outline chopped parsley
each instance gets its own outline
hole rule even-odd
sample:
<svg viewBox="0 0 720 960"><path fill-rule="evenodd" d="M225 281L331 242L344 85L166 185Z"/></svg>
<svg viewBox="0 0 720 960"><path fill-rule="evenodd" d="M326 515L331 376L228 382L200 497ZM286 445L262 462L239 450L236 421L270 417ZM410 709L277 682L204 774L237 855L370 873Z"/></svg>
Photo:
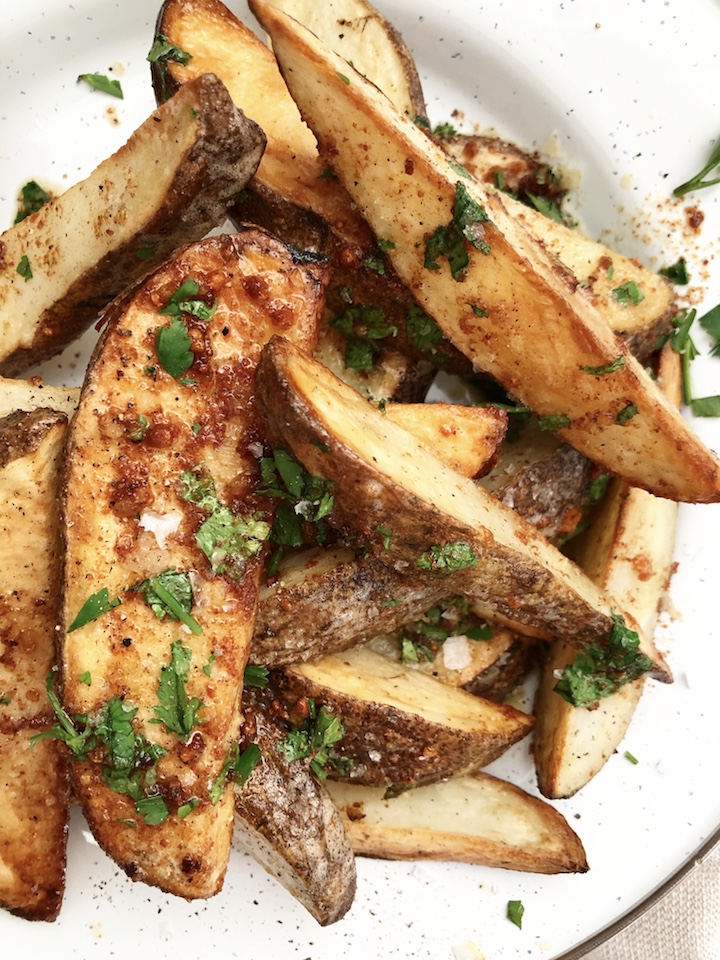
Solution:
<svg viewBox="0 0 720 960"><path fill-rule="evenodd" d="M94 90L105 93L119 99L123 99L123 92L119 81L98 73L88 73L78 75L77 82L85 82Z"/></svg>
<svg viewBox="0 0 720 960"><path fill-rule="evenodd" d="M90 671L86 671L81 674L77 677L78 682L91 687L92 679Z"/></svg>
<svg viewBox="0 0 720 960"><path fill-rule="evenodd" d="M46 191L35 181L31 180L26 183L21 189L21 196L17 212L14 223L19 223L28 216L36 212L50 200L52 199L52 195Z"/></svg>
<svg viewBox="0 0 720 960"><path fill-rule="evenodd" d="M199 285L191 278L185 281L172 295L164 306L159 311L162 315L178 316L182 313L188 313L204 321L211 320L216 310L216 304L208 305L204 300L196 298L199 291Z"/></svg>
<svg viewBox="0 0 720 960"><path fill-rule="evenodd" d="M457 135L457 130L450 122L441 122L436 124L432 131L435 136L442 137L451 137Z"/></svg>
<svg viewBox="0 0 720 960"><path fill-rule="evenodd" d="M339 72L337 72L337 76L339 77L341 81L347 85L350 85L350 79L345 75Z"/></svg>
<svg viewBox="0 0 720 960"><path fill-rule="evenodd" d="M192 502L209 514L195 534L196 542L209 561L213 574L224 574L240 581L244 575L246 561L259 553L270 534L270 527L264 520L252 516L242 517L235 514L220 502L215 490L214 480L209 475L201 476L193 471L184 471L180 476L181 496L187 502Z"/></svg>
<svg viewBox="0 0 720 960"><path fill-rule="evenodd" d="M413 347L426 356L434 363L439 364L449 360L449 354L440 352L436 349L444 340L443 334L435 320L417 305L413 305L409 309L406 322L406 330L409 342Z"/></svg>
<svg viewBox="0 0 720 960"><path fill-rule="evenodd" d="M364 371L373 369L376 357L382 348L380 341L397 335L397 328L387 323L384 310L377 306L368 306L352 304L344 312L330 321L329 325L345 337L345 349L344 354L345 366L349 369Z"/></svg>
<svg viewBox="0 0 720 960"><path fill-rule="evenodd" d="M255 664L247 664L244 670L244 686L262 688L266 687L269 681L269 672L266 666Z"/></svg>
<svg viewBox="0 0 720 960"><path fill-rule="evenodd" d="M470 545L462 541L437 545L433 545L416 560L416 565L420 568L426 570L440 571L450 573L477 564L478 558Z"/></svg>
<svg viewBox="0 0 720 960"><path fill-rule="evenodd" d="M646 298L636 281L632 280L613 289L612 294L614 300L622 306L637 305Z"/></svg>
<svg viewBox="0 0 720 960"><path fill-rule="evenodd" d="M616 424L623 425L638 415L639 411L633 403L629 403L619 411L615 419Z"/></svg>
<svg viewBox="0 0 720 960"><path fill-rule="evenodd" d="M537 210L546 217L558 223L565 224L565 219L557 203L545 197L529 193L525 194Z"/></svg>
<svg viewBox="0 0 720 960"><path fill-rule="evenodd" d="M326 519L334 507L333 482L311 474L284 448L275 448L270 457L262 458L260 462L263 484L259 492L283 500L276 511L269 539L278 546L270 558L268 574L273 577L280 559L286 548L301 546L307 542L304 523L314 524L316 541L322 545L327 536Z"/></svg>
<svg viewBox="0 0 720 960"><path fill-rule="evenodd" d="M178 640L171 644L171 662L162 668L156 691L160 702L153 707L154 717L149 723L162 723L168 733L174 733L181 738L188 737L194 726L205 721L197 717L198 712L203 706L203 702L197 697L188 698L186 688L192 655L192 651Z"/></svg>
<svg viewBox="0 0 720 960"><path fill-rule="evenodd" d="M625 355L619 355L612 361L606 365L594 367L590 366L581 366L581 369L589 373L594 376L603 376L615 372L624 366L626 362Z"/></svg>
<svg viewBox="0 0 720 960"><path fill-rule="evenodd" d="M186 326L180 317L176 316L172 318L169 326L161 327L156 332L156 353L161 367L174 378L179 380L182 376L193 364L195 356L191 349L192 341Z"/></svg>
<svg viewBox="0 0 720 960"><path fill-rule="evenodd" d="M682 309L672 321L672 331L660 338L657 345L658 349L668 341L673 350L681 356L682 364L682 374L683 400L686 405L691 405L693 401L690 372L690 363L700 354L690 335L690 330L696 317L696 309Z"/></svg>
<svg viewBox="0 0 720 960"><path fill-rule="evenodd" d="M589 498L592 503L597 503L602 499L606 491L610 479L610 475L606 473L603 473L591 481L589 489Z"/></svg>
<svg viewBox="0 0 720 960"><path fill-rule="evenodd" d="M687 285L690 279L687 268L687 264L685 258L681 256L676 263L672 265L659 270L659 274L667 278L673 283L677 285Z"/></svg>
<svg viewBox="0 0 720 960"><path fill-rule="evenodd" d="M643 675L652 667L652 660L639 650L640 641L637 632L629 629L621 615L612 614L613 626L607 644L591 643L564 668L553 690L575 707L593 707L599 700L615 693L619 688Z"/></svg>
<svg viewBox="0 0 720 960"><path fill-rule="evenodd" d="M485 232L483 224L490 222L485 209L473 199L465 185L458 181L456 187L452 221L448 224L439 226L429 238L425 247L424 265L426 269L440 270L438 259L444 255L448 261L453 279L459 281L463 279L469 263L466 241L486 255L490 254L490 248L484 237Z"/></svg>
<svg viewBox="0 0 720 960"><path fill-rule="evenodd" d="M494 635L494 631L489 625L473 614L471 604L466 598L455 596L426 610L420 619L405 625L400 632L401 657L402 663L415 663L423 661L433 661L445 641L451 636L464 636L473 641L489 641Z"/></svg>
<svg viewBox="0 0 720 960"><path fill-rule="evenodd" d="M150 426L150 422L147 417L139 414L134 425L128 428L127 433L129 439L134 443L139 443L143 441Z"/></svg>
<svg viewBox="0 0 720 960"><path fill-rule="evenodd" d="M390 544L393 534L392 530L382 525L378 524L376 527L376 531L380 537L383 544L385 550L389 549Z"/></svg>
<svg viewBox="0 0 720 960"><path fill-rule="evenodd" d="M546 431L550 431L562 429L571 426L573 420L566 414L556 414L538 417L538 424L541 430Z"/></svg>
<svg viewBox="0 0 720 960"><path fill-rule="evenodd" d="M29 259L27 255L22 255L15 271L27 282L33 277L33 274Z"/></svg>
<svg viewBox="0 0 720 960"><path fill-rule="evenodd" d="M175 62L184 66L188 64L193 55L171 43L166 35L158 34L146 58L152 64L156 64L160 75L162 97L166 101L170 95L167 80L167 66L169 62Z"/></svg>
<svg viewBox="0 0 720 960"><path fill-rule="evenodd" d="M518 900L509 900L507 906L507 910L506 915L508 920L515 924L518 928L522 929L522 921L524 913L524 906L522 902Z"/></svg>
<svg viewBox="0 0 720 960"><path fill-rule="evenodd" d="M0 695L0 706L4 706L8 705L11 701L11 699L12 699L10 695L4 694L5 695Z"/></svg>
<svg viewBox="0 0 720 960"><path fill-rule="evenodd" d="M303 727L293 726L277 747L287 763L302 759L309 759L310 768L320 780L326 780L329 767L339 773L346 772L351 762L348 758L332 756L333 749L344 737L345 727L339 718L323 705L318 710L313 699L307 698L309 715Z"/></svg>
<svg viewBox="0 0 720 960"><path fill-rule="evenodd" d="M233 743L229 751L218 776L212 786L210 793L210 800L213 805L217 804L221 798L228 781L245 783L261 758L261 750L257 744L252 743L241 754L237 743Z"/></svg>
<svg viewBox="0 0 720 960"><path fill-rule="evenodd" d="M637 765L639 762L637 758L629 751L625 751L624 755L627 760L634 765Z"/></svg>
<svg viewBox="0 0 720 960"><path fill-rule="evenodd" d="M189 574L170 568L153 578L146 579L131 589L140 592L148 605L152 608L159 620L163 620L166 616L171 620L180 620L196 635L202 634L202 628L190 614L193 604L193 593Z"/></svg>
<svg viewBox="0 0 720 960"><path fill-rule="evenodd" d="M111 600L109 596L109 591L107 587L103 587L98 591L87 599L74 619L67 629L68 633L79 629L88 623L97 619L104 614L121 603L121 599L117 597Z"/></svg>
<svg viewBox="0 0 720 960"><path fill-rule="evenodd" d="M719 137L714 146L707 163L699 172L689 180L674 189L673 192L674 196L681 197L690 192L697 190L706 188L714 185L720 183L720 139ZM714 172L718 175L710 179L703 179Z"/></svg>

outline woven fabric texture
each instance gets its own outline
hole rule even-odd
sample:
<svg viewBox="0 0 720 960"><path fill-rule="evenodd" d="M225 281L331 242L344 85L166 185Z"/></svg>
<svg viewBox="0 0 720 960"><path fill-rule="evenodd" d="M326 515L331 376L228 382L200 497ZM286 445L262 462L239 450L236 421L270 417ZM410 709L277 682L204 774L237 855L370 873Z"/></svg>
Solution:
<svg viewBox="0 0 720 960"><path fill-rule="evenodd" d="M606 943L585 955L585 960L720 960L720 847L716 847L713 853L690 871L686 877L655 905L634 922Z"/></svg>

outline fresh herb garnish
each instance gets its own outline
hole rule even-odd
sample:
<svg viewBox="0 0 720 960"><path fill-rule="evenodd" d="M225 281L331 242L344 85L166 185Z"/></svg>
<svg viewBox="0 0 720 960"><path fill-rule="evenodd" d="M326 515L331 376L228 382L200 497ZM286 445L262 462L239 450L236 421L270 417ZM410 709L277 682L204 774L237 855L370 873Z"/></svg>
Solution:
<svg viewBox="0 0 720 960"><path fill-rule="evenodd" d="M635 280L631 280L617 287L612 290L612 295L615 301L624 306L633 305L637 305L645 299L645 296Z"/></svg>
<svg viewBox="0 0 720 960"><path fill-rule="evenodd" d="M538 417L538 425L541 430L546 431L550 431L557 430L569 427L573 420L566 414L557 414Z"/></svg>
<svg viewBox="0 0 720 960"><path fill-rule="evenodd" d="M634 765L637 765L639 762L637 758L629 751L625 751L624 755L627 760Z"/></svg>
<svg viewBox="0 0 720 960"><path fill-rule="evenodd" d="M591 503L597 503L602 499L607 489L610 478L609 474L603 473L591 481L589 489L589 496Z"/></svg>
<svg viewBox="0 0 720 960"><path fill-rule="evenodd" d="M204 321L211 320L217 308L217 304L208 305L204 300L196 298L199 291L199 285L191 278L185 281L172 295L164 306L159 311L162 315L178 316L182 313L188 313Z"/></svg>
<svg viewBox="0 0 720 960"><path fill-rule="evenodd" d="M457 135L457 130L450 122L440 122L434 126L432 131L435 136L442 137L449 137Z"/></svg>
<svg viewBox="0 0 720 960"><path fill-rule="evenodd" d="M709 174L713 172L716 168L720 168L720 138L718 138L711 153L707 164L693 177L673 190L674 196L681 197L690 192L712 186L716 184L720 183L720 169L716 172L719 174L711 179L703 179Z"/></svg>
<svg viewBox="0 0 720 960"><path fill-rule="evenodd" d="M595 367L589 366L581 366L581 369L589 373L594 376L603 376L615 372L624 366L626 361L625 355L620 354L612 361L605 365Z"/></svg>
<svg viewBox="0 0 720 960"><path fill-rule="evenodd" d="M35 181L31 180L24 185L21 189L21 197L14 223L19 223L28 216L38 211L46 203L52 199L52 195L46 191Z"/></svg>
<svg viewBox="0 0 720 960"><path fill-rule="evenodd" d="M382 525L378 524L375 528L383 543L384 549L389 549L390 544L393 534L392 530Z"/></svg>
<svg viewBox="0 0 720 960"><path fill-rule="evenodd" d="M261 751L257 744L251 744L240 754L239 745L235 742L229 750L219 774L210 791L210 800L213 805L217 804L221 798L228 780L244 784L261 758Z"/></svg>
<svg viewBox="0 0 720 960"><path fill-rule="evenodd" d="M91 674L90 671L86 671L81 674L77 677L78 682L88 686L90 686L92 682Z"/></svg>
<svg viewBox="0 0 720 960"><path fill-rule="evenodd" d="M577 707L592 707L601 699L611 695L624 685L640 677L652 667L652 660L639 650L640 641L637 632L629 629L621 615L612 614L613 626L607 644L591 643L564 668L554 690L568 702Z"/></svg>
<svg viewBox="0 0 720 960"><path fill-rule="evenodd" d="M17 266L16 271L27 283L33 276L33 274L29 259L27 255L22 255Z"/></svg>
<svg viewBox="0 0 720 960"><path fill-rule="evenodd" d="M431 647L409 637L404 635L401 639L401 662L405 664L412 663L417 663L423 661L428 662L432 662L435 656L435 652Z"/></svg>
<svg viewBox="0 0 720 960"><path fill-rule="evenodd" d="M4 694L5 695L0 695L0 706L4 706L8 705L11 701L11 699L12 699L10 695Z"/></svg>
<svg viewBox="0 0 720 960"><path fill-rule="evenodd" d="M270 560L268 574L273 576L285 548L302 546L306 541L303 522L313 523L317 543L324 543L327 534L326 518L334 506L333 482L311 474L285 449L275 448L270 457L261 458L260 465L263 482L260 493L278 498L283 501L276 511L269 539L278 546Z"/></svg>
<svg viewBox="0 0 720 960"><path fill-rule="evenodd" d="M659 270L659 274L667 278L673 283L677 285L687 285L690 279L687 269L687 264L685 258L681 257L676 263L672 265Z"/></svg>
<svg viewBox="0 0 720 960"><path fill-rule="evenodd" d="M529 193L525 194L537 210L547 218L564 225L565 219L557 203L545 197Z"/></svg>
<svg viewBox="0 0 720 960"><path fill-rule="evenodd" d="M192 797L187 802L178 807L177 812L178 819L183 819L193 812L200 802L200 799L196 797Z"/></svg>
<svg viewBox="0 0 720 960"><path fill-rule="evenodd" d="M683 400L686 405L691 405L693 401L690 373L690 365L699 352L690 335L690 330L696 316L696 309L682 309L672 321L672 332L661 337L657 344L658 350L665 342L669 342L673 350L681 356L682 364L682 374Z"/></svg>
<svg viewBox="0 0 720 960"><path fill-rule="evenodd" d="M266 687L269 681L269 672L266 666L255 664L248 664L244 669L244 686L262 688Z"/></svg>
<svg viewBox="0 0 720 960"><path fill-rule="evenodd" d="M347 85L350 85L350 79L345 75L339 72L337 72L337 76L341 79L341 81Z"/></svg>
<svg viewBox="0 0 720 960"><path fill-rule="evenodd" d="M176 316L171 321L170 325L158 329L156 335L156 353L161 367L178 381L191 366L194 361L195 356L191 349L192 340L184 323L180 317Z"/></svg>
<svg viewBox="0 0 720 960"><path fill-rule="evenodd" d="M639 412L636 406L632 403L629 403L619 411L615 420L616 424L622 425L637 416Z"/></svg>
<svg viewBox="0 0 720 960"><path fill-rule="evenodd" d="M456 542L437 545L433 545L417 559L416 564L421 569L447 572L451 572L475 565L479 561L471 546L463 541Z"/></svg>
<svg viewBox="0 0 720 960"><path fill-rule="evenodd" d="M134 425L128 428L127 433L129 439L134 443L140 443L145 437L150 426L150 422L146 416L139 414Z"/></svg>
<svg viewBox="0 0 720 960"><path fill-rule="evenodd" d="M446 361L451 357L446 353L438 352L437 348L443 341L443 334L435 320L417 305L413 305L409 309L406 322L406 331L410 344L416 349L426 356L434 363L439 364Z"/></svg>
<svg viewBox="0 0 720 960"><path fill-rule="evenodd" d="M98 73L86 73L78 76L78 82L84 81L93 89L102 92L119 99L123 99L123 92L119 81Z"/></svg>
<svg viewBox="0 0 720 960"><path fill-rule="evenodd" d="M438 259L441 255L447 258L453 279L459 281L463 278L469 262L466 241L486 255L490 253L490 246L484 238L485 232L483 224L488 223L489 219L485 210L470 194L465 185L458 181L456 187L452 222L437 228L428 240L425 248L424 265L427 269L440 270Z"/></svg>
<svg viewBox="0 0 720 960"><path fill-rule="evenodd" d="M278 749L287 762L303 759L309 759L310 768L320 780L326 780L329 767L341 773L346 771L350 763L347 758L330 756L333 747L341 741L345 733L345 727L339 718L323 705L317 710L314 699L308 698L307 703L309 715L303 727L293 727L278 745Z"/></svg>
<svg viewBox="0 0 720 960"><path fill-rule="evenodd" d="M241 517L236 515L227 507L222 505L217 495L212 477L199 475L193 471L184 471L180 476L182 498L197 505L209 515L199 528L195 536L196 542L209 561L214 574L226 574L234 579L242 579L246 561L259 553L270 532L270 526L263 520L253 516Z"/></svg>
<svg viewBox="0 0 720 960"><path fill-rule="evenodd" d="M329 325L345 337L345 349L344 354L345 366L349 369L364 371L373 369L376 356L382 348L380 341L397 334L397 328L387 323L384 310L380 307L353 304L343 313L331 320Z"/></svg>
<svg viewBox="0 0 720 960"><path fill-rule="evenodd" d="M92 595L87 599L74 619L67 629L68 633L78 629L84 626L88 623L98 618L121 603L121 599L117 596L111 600L109 596L109 591L107 587L103 587L99 591Z"/></svg>
<svg viewBox="0 0 720 960"><path fill-rule="evenodd" d="M188 698L186 688L192 655L192 651L178 640L171 644L171 662L162 668L156 690L160 704L153 707L154 717L149 723L162 723L169 733L174 733L181 738L186 738L196 724L205 722L197 716L204 703L197 697Z"/></svg>
<svg viewBox="0 0 720 960"><path fill-rule="evenodd" d="M188 63L192 55L171 43L165 35L157 35L153 44L146 58L148 62L157 64L161 82L161 92L164 101L170 97L170 91L167 80L167 66L169 62L176 62L184 66Z"/></svg>
<svg viewBox="0 0 720 960"><path fill-rule="evenodd" d="M163 620L166 615L171 620L180 620L196 635L202 634L202 628L190 614L193 604L193 593L189 574L170 568L153 578L146 579L131 589L140 592L148 605L152 608L159 620Z"/></svg>
<svg viewBox="0 0 720 960"><path fill-rule="evenodd" d="M508 920L515 924L518 928L522 929L522 921L524 913L524 906L522 902L518 900L508 901L506 915Z"/></svg>

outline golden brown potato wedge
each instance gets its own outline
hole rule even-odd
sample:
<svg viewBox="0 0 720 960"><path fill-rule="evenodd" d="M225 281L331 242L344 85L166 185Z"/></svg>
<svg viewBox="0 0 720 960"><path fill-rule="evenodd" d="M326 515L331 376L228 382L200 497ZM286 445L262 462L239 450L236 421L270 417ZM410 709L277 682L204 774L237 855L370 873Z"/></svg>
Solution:
<svg viewBox="0 0 720 960"><path fill-rule="evenodd" d="M352 905L356 887L356 872L353 852L340 815L325 787L312 773L307 762L300 760L286 761L278 746L285 736L285 729L273 715L272 705L261 692L248 687L243 696L244 730L251 729L253 740L261 750L261 759L244 785L236 784L234 841L263 865L312 915L322 925L328 925L342 918Z"/></svg>
<svg viewBox="0 0 720 960"><path fill-rule="evenodd" d="M502 172L503 202L510 215L521 223L555 255L582 284L594 305L613 331L625 341L635 356L646 357L655 350L659 335L668 331L671 319L678 313L671 281L636 261L624 256L535 208L506 193L536 196L543 186L533 182L533 173L536 179L538 172L518 149L488 137L469 137L442 138L442 147L479 180L498 188L497 172ZM614 293L634 283L644 297L629 310ZM552 181L551 174L541 166L540 175Z"/></svg>
<svg viewBox="0 0 720 960"><path fill-rule="evenodd" d="M576 645L607 640L613 626L611 598L604 594L526 522L471 481L461 477L420 446L408 432L390 422L327 369L280 336L265 346L256 373L256 394L272 443L287 445L311 473L335 482L333 523L357 531L383 560L401 570L425 573L445 584L445 593L461 593L508 620L547 635L549 631ZM641 644L649 653L659 674L666 675L666 667L646 637Z"/></svg>
<svg viewBox="0 0 720 960"><path fill-rule="evenodd" d="M654 632L659 608L671 573L678 504L651 495L614 479L596 513L591 526L575 545L574 555L592 579L618 600L619 605L631 611L650 637ZM625 736L642 693L643 677L592 704L592 709L573 706L554 691L559 673L574 660L576 651L561 642L551 647L539 681L535 711L537 718L534 752L540 790L548 798L571 797L599 772ZM659 378L668 396L680 405L680 357L667 346L663 352Z"/></svg>
<svg viewBox="0 0 720 960"><path fill-rule="evenodd" d="M270 530L255 490L261 433L253 401L253 371L264 340L281 328L309 348L314 340L325 275L322 265L304 263L297 253L257 229L216 237L183 248L110 311L108 326L91 361L69 438L62 502L66 545L63 617L63 697L67 713L98 717L100 743L94 751L80 751L72 767L78 798L100 845L133 876L187 898L210 896L221 887L229 853L234 801L226 765L239 728L239 697L252 629L263 544ZM113 747L119 723L134 733L136 748L118 761ZM171 585L156 579L167 572L181 579L175 604L166 605Z"/></svg>
<svg viewBox="0 0 720 960"><path fill-rule="evenodd" d="M66 757L63 746L53 740L32 745L32 736L48 730L54 718L45 693L46 679L56 664L55 632L60 606L61 547L56 493L58 472L66 436L67 416L44 408L28 412L16 412L0 420L0 724L0 905L28 919L51 920L57 918L64 891L69 790Z"/></svg>
<svg viewBox="0 0 720 960"><path fill-rule="evenodd" d="M547 803L487 773L478 772L471 775L406 791L388 800L382 788L364 787L350 782L331 782L328 787L345 820L345 826L356 854L387 859L458 861L542 874L583 873L589 869L582 843L561 814Z"/></svg>
<svg viewBox="0 0 720 960"><path fill-rule="evenodd" d="M313 661L286 667L271 674L271 684L288 706L291 717L298 703L311 699L337 716L346 730L338 747L340 754L352 762L340 773L331 769L329 775L368 785L414 785L433 782L464 774L487 765L530 732L534 718L512 707L484 700L389 659L364 646Z"/></svg>
<svg viewBox="0 0 720 960"><path fill-rule="evenodd" d="M179 96L157 110L112 157L108 158L88 177L0 236L3 255L0 273L0 317L3 332L0 347L0 371L7 376L58 353L89 326L112 299L162 261L180 244L200 238L224 220L229 205L254 173L265 145L262 131L235 108L222 82L210 74L189 85ZM30 272L17 272L24 257Z"/></svg>
<svg viewBox="0 0 720 960"><path fill-rule="evenodd" d="M671 499L705 502L720 500L720 464L609 329L577 280L508 211L500 197L458 171L456 166L378 91L308 31L263 0L250 0L250 7L272 38L273 48L290 90L319 141L320 149L384 245L396 271L447 336L479 368L492 375L511 393L559 428L560 436L606 469L622 476L626 481ZM633 290L622 294L628 311L633 309Z"/></svg>

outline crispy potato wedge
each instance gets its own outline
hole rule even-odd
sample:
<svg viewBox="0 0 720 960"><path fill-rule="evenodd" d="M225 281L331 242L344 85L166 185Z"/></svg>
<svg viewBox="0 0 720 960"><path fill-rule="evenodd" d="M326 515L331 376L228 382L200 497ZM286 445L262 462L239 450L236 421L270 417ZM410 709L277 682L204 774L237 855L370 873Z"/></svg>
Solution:
<svg viewBox="0 0 720 960"><path fill-rule="evenodd" d="M247 688L243 697L244 729L252 728L252 738L262 750L261 759L244 785L236 784L234 842L256 859L324 926L340 920L352 905L356 888L356 868L352 849L340 814L323 784L318 781L304 761L287 762L278 748L286 730L273 716L272 706L260 692Z"/></svg>
<svg viewBox="0 0 720 960"><path fill-rule="evenodd" d="M391 799L385 799L383 790L347 782L328 782L328 788L345 820L345 826L356 854L387 859L458 861L540 874L583 873L589 869L582 843L561 814L545 802L487 773L477 772L470 775L406 791Z"/></svg>
<svg viewBox="0 0 720 960"><path fill-rule="evenodd" d="M667 588L672 566L677 510L675 502L657 498L614 479L596 513L591 526L575 546L575 556L593 580L617 598L619 604L632 612L649 637L653 634L660 604ZM576 651L560 642L551 646L539 681L535 711L537 718L534 752L539 788L549 798L571 797L599 772L625 736L642 693L644 680L640 678L599 701L593 709L573 706L554 691L558 672L573 660ZM668 347L664 349L660 372L663 388L674 403L680 404L680 357Z"/></svg>
<svg viewBox="0 0 720 960"><path fill-rule="evenodd" d="M671 282L656 272L592 239L503 192L502 199L510 215L521 223L555 255L583 285L588 296L613 331L624 340L634 355L644 358L654 351L660 334L667 332L671 320L678 311ZM519 150L492 138L471 136L441 139L442 147L479 180L497 187L497 172L502 171L505 191L516 194L536 196L543 186L532 181L539 175L553 182L546 166L538 171ZM614 292L620 290L635 282L644 297L628 309Z"/></svg>
<svg viewBox="0 0 720 960"><path fill-rule="evenodd" d="M264 349L256 372L256 394L272 443L287 445L311 473L336 482L332 522L358 532L385 561L402 570L422 570L445 584L445 594L459 593L512 621L547 635L548 631L580 647L590 641L606 641L611 631L613 602L526 522L471 481L461 477L419 445L411 434L389 421L319 363L281 337L275 337ZM642 649L649 651L658 674L667 677L667 667L646 637Z"/></svg>
<svg viewBox="0 0 720 960"><path fill-rule="evenodd" d="M263 539L269 534L255 492L260 428L253 401L253 371L264 340L280 328L309 348L314 340L326 271L257 229L214 237L183 248L110 311L108 326L91 361L70 433L62 498L66 547L63 616L63 697L67 713L103 717L120 698L135 736L146 739L145 760L133 753L125 763L141 784L125 793L112 753L81 756L73 763L74 782L84 813L101 846L132 876L187 898L212 896L221 886L229 853L233 811L232 788L222 772L240 724L239 699L256 602ZM191 584L192 620L189 632L151 605L138 585L169 570L182 574ZM155 824L141 812L147 797L164 800L168 819ZM159 748L156 787L142 772ZM86 602L107 592L97 618L88 617ZM181 721L172 715L172 704L186 701L200 708L184 707ZM177 694L167 691L174 674L187 678ZM185 285L192 277L196 293Z"/></svg>
<svg viewBox="0 0 720 960"><path fill-rule="evenodd" d="M45 690L46 679L56 664L55 633L60 604L61 547L56 492L67 427L66 415L43 408L28 412L18 411L0 420L0 752L0 905L27 919L54 920L58 914L64 892L69 791L67 761L63 746L53 740L31 744L31 737L49 729L53 718Z"/></svg>
<svg viewBox="0 0 720 960"><path fill-rule="evenodd" d="M564 439L599 464L633 484L665 497L696 502L720 500L720 462L702 443L608 327L578 282L508 211L502 200L474 179L462 177L444 153L357 72L348 73L349 84L338 78L351 68L308 31L264 0L250 0L250 7L272 38L273 48L290 90L319 141L320 149L376 233L390 247L387 254L396 271L447 336L479 368L492 375L512 395L555 423ZM454 272L439 259L449 252Z"/></svg>
<svg viewBox="0 0 720 960"><path fill-rule="evenodd" d="M98 314L112 299L162 261L181 243L199 239L225 219L230 202L239 194L256 169L266 143L261 129L237 110L222 83L211 74L194 81L141 125L124 146L86 178L0 236L0 373L13 375L61 351L97 319ZM22 258L26 256L32 276L17 272Z"/></svg>
<svg viewBox="0 0 720 960"><path fill-rule="evenodd" d="M77 406L80 390L75 387L59 387L44 383L39 377L31 380L24 380L5 378L0 377L0 418L20 410L30 411L42 407L65 413L68 417L73 413Z"/></svg>
<svg viewBox="0 0 720 960"><path fill-rule="evenodd" d="M484 700L389 659L365 647L357 647L343 653L273 671L270 678L271 685L288 706L291 717L299 701L313 700L338 716L346 729L338 750L352 762L345 773L329 769L328 776L370 785L415 785L434 782L463 774L487 765L530 732L534 722L532 717L512 707Z"/></svg>

